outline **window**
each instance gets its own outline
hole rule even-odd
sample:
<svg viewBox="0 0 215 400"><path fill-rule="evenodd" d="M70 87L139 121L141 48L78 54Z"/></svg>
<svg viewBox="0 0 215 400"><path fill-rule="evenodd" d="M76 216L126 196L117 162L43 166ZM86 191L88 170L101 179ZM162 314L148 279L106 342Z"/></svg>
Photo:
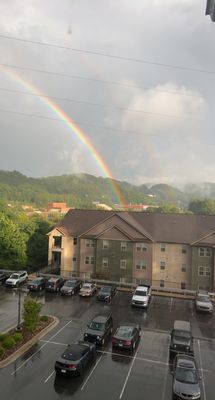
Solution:
<svg viewBox="0 0 215 400"><path fill-rule="evenodd" d="M162 244L160 245L161 247L160 248L161 252L165 252L166 250L166 244Z"/></svg>
<svg viewBox="0 0 215 400"><path fill-rule="evenodd" d="M181 268L181 272L186 272L186 264L182 264Z"/></svg>
<svg viewBox="0 0 215 400"><path fill-rule="evenodd" d="M162 289L165 285L165 281L164 280L160 280L160 286Z"/></svg>
<svg viewBox="0 0 215 400"><path fill-rule="evenodd" d="M94 263L94 257L92 256L86 256L85 259L85 264L89 264L88 265L90 264L93 265Z"/></svg>
<svg viewBox="0 0 215 400"><path fill-rule="evenodd" d="M103 258L102 261L102 267L104 268L108 268L108 258Z"/></svg>
<svg viewBox="0 0 215 400"><path fill-rule="evenodd" d="M211 271L210 267L206 266L198 266L198 275L201 276L209 276L211 275Z"/></svg>
<svg viewBox="0 0 215 400"><path fill-rule="evenodd" d="M74 257L73 256L72 261L76 261L76 257Z"/></svg>
<svg viewBox="0 0 215 400"><path fill-rule="evenodd" d="M186 289L186 283L182 282L181 283L181 289Z"/></svg>
<svg viewBox="0 0 215 400"><path fill-rule="evenodd" d="M146 270L147 266L146 268L146 264L145 261L138 261L136 265L136 270Z"/></svg>
<svg viewBox="0 0 215 400"><path fill-rule="evenodd" d="M160 264L160 270L165 270L166 265L165 267L165 261L161 261Z"/></svg>
<svg viewBox="0 0 215 400"><path fill-rule="evenodd" d="M77 245L77 237L74 237L73 240L73 244L76 245Z"/></svg>
<svg viewBox="0 0 215 400"><path fill-rule="evenodd" d="M147 244L143 243L136 243L136 251L142 251L147 252L148 249Z"/></svg>
<svg viewBox="0 0 215 400"><path fill-rule="evenodd" d="M121 259L120 262L120 268L122 269L126 269L126 260Z"/></svg>
<svg viewBox="0 0 215 400"><path fill-rule="evenodd" d="M107 240L103 240L103 249L108 249L109 247L109 241Z"/></svg>
<svg viewBox="0 0 215 400"><path fill-rule="evenodd" d="M121 251L127 251L127 242L121 242Z"/></svg>
<svg viewBox="0 0 215 400"><path fill-rule="evenodd" d="M187 253L187 249L186 245L182 245L182 249L181 250L183 254L186 254Z"/></svg>
<svg viewBox="0 0 215 400"><path fill-rule="evenodd" d="M53 237L54 241L54 247L61 248L62 238L61 236L55 236Z"/></svg>
<svg viewBox="0 0 215 400"><path fill-rule="evenodd" d="M210 257L211 255L211 248L205 247L200 247L199 250L199 256L202 257Z"/></svg>
<svg viewBox="0 0 215 400"><path fill-rule="evenodd" d="M93 239L86 239L86 247L95 247L95 240Z"/></svg>

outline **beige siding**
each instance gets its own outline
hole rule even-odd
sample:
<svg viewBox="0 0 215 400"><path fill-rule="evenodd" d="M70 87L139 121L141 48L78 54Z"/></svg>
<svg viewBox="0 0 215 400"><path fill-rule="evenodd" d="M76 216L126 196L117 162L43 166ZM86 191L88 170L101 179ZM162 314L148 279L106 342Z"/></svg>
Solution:
<svg viewBox="0 0 215 400"><path fill-rule="evenodd" d="M165 284L165 287L181 288L181 282L185 283L188 288L190 287L191 272L190 257L190 251L187 246L187 253L183 254L182 251L182 244L166 244L166 251L164 252L161 251L161 244L157 242L154 246L153 253L152 280L154 286L160 286L160 280L164 280ZM161 260L165 262L165 269L163 270L160 269L160 264ZM181 272L182 265L186 265L186 272Z"/></svg>

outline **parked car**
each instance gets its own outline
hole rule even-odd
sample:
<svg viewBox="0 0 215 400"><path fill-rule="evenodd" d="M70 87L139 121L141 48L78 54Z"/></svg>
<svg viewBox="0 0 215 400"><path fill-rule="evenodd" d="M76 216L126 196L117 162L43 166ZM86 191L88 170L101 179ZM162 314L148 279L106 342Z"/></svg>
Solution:
<svg viewBox="0 0 215 400"><path fill-rule="evenodd" d="M98 315L95 317L93 319L87 326L87 329L84 334L84 340L86 341L95 343L99 345L104 345L105 341L109 338L112 333L113 327L113 320L111 314L106 314L108 315Z"/></svg>
<svg viewBox="0 0 215 400"><path fill-rule="evenodd" d="M173 369L172 373L173 375L172 398L176 400L200 400L201 396L200 379L197 366L194 357L183 355L176 355L173 365Z"/></svg>
<svg viewBox="0 0 215 400"><path fill-rule="evenodd" d="M27 271L20 271L13 273L5 282L7 287L13 287L11 288L17 287L21 284L27 281L28 279L28 275Z"/></svg>
<svg viewBox="0 0 215 400"><path fill-rule="evenodd" d="M136 348L137 345L141 335L141 328L139 324L135 325L129 324L125 323L127 324L120 325L116 330L112 338L112 347L115 348L121 348L128 349L132 350Z"/></svg>
<svg viewBox="0 0 215 400"><path fill-rule="evenodd" d="M4 284L8 278L9 278L11 274L6 272L7 271L0 270L0 284Z"/></svg>
<svg viewBox="0 0 215 400"><path fill-rule="evenodd" d="M81 280L73 279L71 280L67 280L62 287L60 291L61 293L61 295L73 295L80 290L82 286L82 282Z"/></svg>
<svg viewBox="0 0 215 400"><path fill-rule="evenodd" d="M147 308L149 304L149 302L151 298L151 287L148 285L139 285L135 290L132 297L131 304L133 306L145 308Z"/></svg>
<svg viewBox="0 0 215 400"><path fill-rule="evenodd" d="M210 313L212 314L213 312L213 305L208 294L204 293L197 293L195 300L195 303L196 311Z"/></svg>
<svg viewBox="0 0 215 400"><path fill-rule="evenodd" d="M173 329L171 333L170 348L170 357L179 353L191 355L193 355L193 339L191 330L191 326L189 321L183 321L175 320Z"/></svg>
<svg viewBox="0 0 215 400"><path fill-rule="evenodd" d="M30 291L42 291L45 287L46 283L46 279L42 277L38 277L34 279L30 282L29 283L27 287Z"/></svg>
<svg viewBox="0 0 215 400"><path fill-rule="evenodd" d="M82 287L79 292L79 295L83 297L88 297L93 296L96 292L97 289L95 284L93 283L84 283Z"/></svg>
<svg viewBox="0 0 215 400"><path fill-rule="evenodd" d="M64 283L64 279L60 277L52 277L46 282L45 289L46 291L51 292L59 292Z"/></svg>
<svg viewBox="0 0 215 400"><path fill-rule="evenodd" d="M55 370L57 374L68 375L82 375L84 371L92 361L95 361L96 357L96 348L95 344L91 343L87 343L80 340L79 342L69 345L63 353L58 359L55 363Z"/></svg>
<svg viewBox="0 0 215 400"><path fill-rule="evenodd" d="M102 301L109 302L114 295L115 295L116 291L116 286L114 285L109 285L101 287L101 288L97 294L97 299L98 301Z"/></svg>

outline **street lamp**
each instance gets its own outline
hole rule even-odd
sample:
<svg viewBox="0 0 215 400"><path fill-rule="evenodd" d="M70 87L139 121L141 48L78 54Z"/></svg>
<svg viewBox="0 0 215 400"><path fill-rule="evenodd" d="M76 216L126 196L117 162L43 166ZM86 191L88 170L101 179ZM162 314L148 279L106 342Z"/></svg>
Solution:
<svg viewBox="0 0 215 400"><path fill-rule="evenodd" d="M28 290L20 288L15 289L18 291L18 312L17 325L16 330L20 330L22 329L21 326L21 295L22 291L24 293L28 293Z"/></svg>
<svg viewBox="0 0 215 400"><path fill-rule="evenodd" d="M211 20L215 22L215 0L207 0L206 9L206 15L210 15L211 19Z"/></svg>

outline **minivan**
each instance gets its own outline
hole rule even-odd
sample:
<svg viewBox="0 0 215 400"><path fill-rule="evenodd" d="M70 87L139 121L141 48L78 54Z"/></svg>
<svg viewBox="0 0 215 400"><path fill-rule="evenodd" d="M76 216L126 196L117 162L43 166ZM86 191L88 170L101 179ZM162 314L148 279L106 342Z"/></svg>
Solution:
<svg viewBox="0 0 215 400"><path fill-rule="evenodd" d="M191 330L191 326L189 321L185 321L175 320L173 329L171 333L170 348L170 357L175 355L178 354L184 354L193 355L193 339Z"/></svg>

